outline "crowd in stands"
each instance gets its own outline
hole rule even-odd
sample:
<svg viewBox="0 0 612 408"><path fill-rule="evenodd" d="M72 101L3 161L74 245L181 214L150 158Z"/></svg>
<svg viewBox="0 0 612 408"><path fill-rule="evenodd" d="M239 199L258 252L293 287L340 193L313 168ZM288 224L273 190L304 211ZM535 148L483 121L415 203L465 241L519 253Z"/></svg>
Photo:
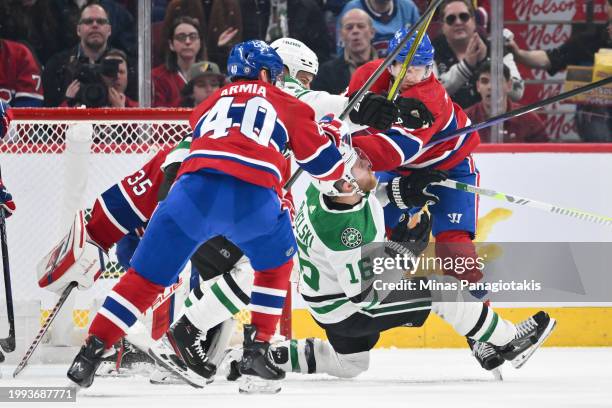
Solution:
<svg viewBox="0 0 612 408"><path fill-rule="evenodd" d="M385 56L389 40L400 27L414 25L427 2L408 0L152 0L152 107L193 107L225 83L224 73L227 57L233 45L241 41L257 38L270 42L283 37L297 38L314 51L320 64L318 74L311 84L311 88L337 94L344 92L354 71L363 64ZM138 1L129 0L3 0L0 4L0 98L15 107L39 106L138 107L138 56L137 33ZM490 44L488 39L487 12L471 0L446 0L438 10L435 20L439 28L432 38L435 51L435 73L454 101L467 110L473 122L479 122L491 116ZM508 110L516 109L526 87L517 65L546 70L552 74L572 64L593 64L594 54L601 48L612 48L612 24L598 29L588 37L574 36L559 48L548 50L524 50L517 46L510 31L504 30L505 45L502 105ZM577 112L579 132L588 141L612 141L610 108L592 108L581 106ZM505 142L548 142L541 119L534 113L505 123L503 138ZM608 19L612 22L612 0L605 0ZM486 131L481 135L485 142L494 141Z"/></svg>

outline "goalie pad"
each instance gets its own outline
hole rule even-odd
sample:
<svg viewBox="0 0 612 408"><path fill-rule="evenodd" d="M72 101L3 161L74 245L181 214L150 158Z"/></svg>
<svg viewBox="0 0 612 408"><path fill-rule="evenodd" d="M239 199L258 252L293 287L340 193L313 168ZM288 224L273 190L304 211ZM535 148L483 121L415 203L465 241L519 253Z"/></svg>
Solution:
<svg viewBox="0 0 612 408"><path fill-rule="evenodd" d="M104 251L90 241L85 226L85 211L79 210L69 232L56 247L51 250L37 265L38 286L59 294L73 281L77 282L79 289L86 289L92 286L104 270L106 262Z"/></svg>

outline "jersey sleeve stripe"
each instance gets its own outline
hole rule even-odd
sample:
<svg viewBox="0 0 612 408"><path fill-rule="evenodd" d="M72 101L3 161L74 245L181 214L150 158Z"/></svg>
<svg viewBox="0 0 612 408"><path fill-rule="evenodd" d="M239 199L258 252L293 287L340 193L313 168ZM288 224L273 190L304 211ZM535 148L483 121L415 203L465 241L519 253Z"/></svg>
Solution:
<svg viewBox="0 0 612 408"><path fill-rule="evenodd" d="M133 211L136 209L130 199L129 201L126 191L119 185L114 185L103 193L100 200L104 211L114 225L118 227L122 232L126 233L139 227L142 226L146 219L139 211Z"/></svg>
<svg viewBox="0 0 612 408"><path fill-rule="evenodd" d="M323 146L327 146L320 150L319 150L316 157L311 156L306 160L296 160L297 163L306 171L317 178L323 178L333 173L342 163L342 158L336 147L330 142Z"/></svg>
<svg viewBox="0 0 612 408"><path fill-rule="evenodd" d="M107 207L103 199L98 199L97 201L100 205L100 206L106 217L113 225L115 227L124 234L130 233L129 232L129 230L122 226L115 218L111 212Z"/></svg>
<svg viewBox="0 0 612 408"><path fill-rule="evenodd" d="M237 162L246 166L265 171L274 175L278 180L282 180L282 173L278 168L271 163L232 153L222 151L204 150L194 150L186 159L186 161L197 158L203 158L224 159L230 161Z"/></svg>
<svg viewBox="0 0 612 408"><path fill-rule="evenodd" d="M400 157L402 163L408 161L418 153L422 146L422 141L406 132L396 127L393 127L385 133L377 133L376 136L383 138L396 150Z"/></svg>
<svg viewBox="0 0 612 408"><path fill-rule="evenodd" d="M129 205L132 210L139 218L143 223L147 221L148 220L137 207L134 203L122 184L124 183L119 183L118 186L122 194L126 201Z"/></svg>

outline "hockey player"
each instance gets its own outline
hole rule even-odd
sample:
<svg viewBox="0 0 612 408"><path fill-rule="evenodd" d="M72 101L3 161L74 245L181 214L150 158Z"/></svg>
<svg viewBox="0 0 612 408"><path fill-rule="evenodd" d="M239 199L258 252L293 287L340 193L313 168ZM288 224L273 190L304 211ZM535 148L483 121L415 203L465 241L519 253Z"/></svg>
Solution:
<svg viewBox="0 0 612 408"><path fill-rule="evenodd" d="M230 54L228 67L233 83L220 89L210 98L194 110L190 121L194 132L191 153L183 163L179 177L168 196L158 207L132 260L132 266L113 289L92 323L89 337L68 371L69 379L82 386L91 386L95 370L105 350L112 345L175 277L188 258L201 243L217 234L223 234L236 243L248 256L255 270L255 291L260 301L253 301L253 322L257 330L245 347L243 358L243 374L261 376L265 378L279 378L283 373L265 363L264 356L277 323L287 287L295 245L288 214L279 207L280 184L287 165L282 153L289 143L298 162L308 172L321 179L339 179L345 170L338 149L323 133L338 132L336 128L313 122L314 113L306 105L288 96L272 86L282 72L282 61L276 52L262 41L254 40L236 45ZM172 248L168 247L166 240L172 240Z"/></svg>
<svg viewBox="0 0 612 408"><path fill-rule="evenodd" d="M509 359L518 369L548 336L556 323L542 311L517 326L501 318L487 305L474 300L464 302L453 292L451 302L432 299L428 289L394 290L386 296L374 283L376 276L372 271L373 260L367 256L367 246L385 240L385 227L382 207L372 191L377 183L366 157L353 149L343 146L345 165L353 170L339 182L312 182L295 221L300 267L299 290L316 322L326 331L328 342L317 339L294 340L273 344L266 358L284 370L305 373L326 373L340 377L354 377L368 368L370 349L374 347L382 331L406 325L413 327L421 326L432 309L461 334L474 340L476 350L487 344L494 354L475 354L478 361L486 368ZM248 303L251 284L242 271L234 270L211 288L191 294L183 317L169 331L167 340L157 343L152 352L157 360L193 385L202 386L208 377L198 379L198 375L214 373L206 361L199 361L200 367L195 365L206 346L197 343L187 348L179 347L179 355L193 356L181 361L173 354L177 344L172 341L178 327L204 332L230 316ZM406 253L416 257L426 248L431 228L426 212L415 228L409 229L407 217L392 230L390 243L385 249L391 257ZM280 389L278 384L241 384L241 390L275 392ZM246 326L245 337L252 330Z"/></svg>
<svg viewBox="0 0 612 408"><path fill-rule="evenodd" d="M433 73L434 50L426 34L418 46L414 57L400 86L400 95L397 102L400 107L407 102L402 98L408 97L407 104L402 111L412 111L415 101L421 101L432 114L431 118L404 116L402 126L396 125L384 134L353 136L353 144L366 151L371 160L375 171L385 171L378 174L380 183L387 183L387 193L390 204L385 206L385 219L388 228L392 228L407 210L414 207L419 208L429 203L436 243L436 255L440 257L476 257L475 248L472 242L476 229L478 199L476 195L439 186L432 186L425 190L428 184L449 178L466 183L479 185L479 174L471 154L479 143L478 131L455 137L451 140L435 145L429 145L449 132L470 125L470 121L459 105L454 103ZM415 38L416 32L390 67L373 85L371 91L378 93L386 93L397 76ZM355 72L349 85L349 94L354 94L376 68L381 64L383 60L376 60L363 65ZM476 266L462 274L460 278L475 282L482 278L481 270ZM389 51L395 49L407 33L407 29L400 29L389 44ZM446 274L458 277L454 270L445 270ZM399 175L409 175L403 179Z"/></svg>

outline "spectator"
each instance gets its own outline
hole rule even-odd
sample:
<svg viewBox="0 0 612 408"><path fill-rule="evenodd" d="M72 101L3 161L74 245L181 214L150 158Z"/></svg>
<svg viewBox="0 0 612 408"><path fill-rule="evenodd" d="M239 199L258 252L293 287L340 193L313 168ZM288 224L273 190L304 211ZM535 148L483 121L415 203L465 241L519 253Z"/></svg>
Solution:
<svg viewBox="0 0 612 408"><path fill-rule="evenodd" d="M185 86L181 92L182 99L181 106L186 107L195 107L210 96L213 93L225 84L225 77L222 75L218 65L213 62L203 61L192 66L190 75L191 79Z"/></svg>
<svg viewBox="0 0 612 408"><path fill-rule="evenodd" d="M193 64L203 59L204 49L201 43L202 36L199 21L191 17L183 16L176 19L173 23L165 44L166 50L166 63L153 69L152 73L154 92L153 107L179 107L181 102L180 92L190 79L189 75Z"/></svg>
<svg viewBox="0 0 612 408"><path fill-rule="evenodd" d="M43 66L50 56L61 50L63 37L63 28L60 30L58 23L60 17L48 1L20 0L9 0L0 2L0 37L11 40L22 42L29 46L35 56Z"/></svg>
<svg viewBox="0 0 612 408"><path fill-rule="evenodd" d="M375 34L372 42L380 57L385 57L387 50L389 41L397 31L403 27L415 24L419 18L419 14L417 6L410 0L350 0L344 7L337 21L336 31L338 40L342 39L341 26L342 17L350 10L357 8L365 11L372 18ZM340 54L344 46L343 42L338 41L337 46L337 53Z"/></svg>
<svg viewBox="0 0 612 408"><path fill-rule="evenodd" d="M23 44L8 40L0 39L0 82L0 100L14 107L34 107L41 106L43 102L43 91L41 88L41 70L35 58L29 49Z"/></svg>
<svg viewBox="0 0 612 408"><path fill-rule="evenodd" d="M166 36L176 18L183 16L193 17L199 20L202 31L206 33L205 40L205 53L204 57L220 66L225 66L231 47L242 40L242 26L240 6L238 0L173 0L168 6L164 20L164 27L161 31L162 36Z"/></svg>
<svg viewBox="0 0 612 408"><path fill-rule="evenodd" d="M108 39L111 33L111 28L105 8L98 4L92 4L84 8L81 13L81 17L77 26L77 34L80 40L77 46L54 55L49 60L43 71L42 80L44 91L45 106L54 107L60 105L66 97L66 91L69 85L73 82L83 65L100 63L108 47Z"/></svg>
<svg viewBox="0 0 612 408"><path fill-rule="evenodd" d="M521 116L508 120L503 123L503 143L544 143L549 142L545 129L544 123L537 114L530 112ZM485 62L480 66L476 76L476 88L482 100L476 104L467 109L466 113L471 120L476 123L484 121L491 117L491 66L490 62ZM511 111L520 107L520 105L511 102L508 95L511 91L512 85L509 67L503 65L503 74L504 78L502 92L502 105L505 107L503 112ZM480 137L483 143L491 143L491 128L486 128L479 131Z"/></svg>
<svg viewBox="0 0 612 408"><path fill-rule="evenodd" d="M333 94L338 94L344 91L348 85L351 77L356 68L364 64L377 58L377 53L371 42L375 35L372 20L366 12L360 9L351 9L343 15L340 25L341 29L340 33L343 42L346 46L343 51L343 55L335 58L321 65L318 75L312 83L312 88L316 90L323 90Z"/></svg>
<svg viewBox="0 0 612 408"><path fill-rule="evenodd" d="M512 50L517 62L532 68L545 69L551 76L562 70L569 65L594 65L594 53L603 48L612 48L612 0L607 0L605 7L608 19L607 25L596 26L594 30L572 36L567 42L556 48L547 50L522 50L512 39L507 42L507 46ZM593 105L578 105L576 111L576 121L578 133L582 140L588 142L612 142L612 107Z"/></svg>
<svg viewBox="0 0 612 408"><path fill-rule="evenodd" d="M100 92L101 103L96 103L92 102L88 106L122 108L138 107L138 103L129 98L125 93L128 85L128 62L127 55L122 51L118 49L110 49L105 55L100 66L102 70L101 80L98 84L106 88L106 92ZM80 82L75 79L68 87L66 93L66 100L59 106L74 106L80 103L89 104L79 94L81 86ZM117 61L113 64L107 64L106 61ZM97 93L100 88L98 88L93 92L96 92L96 96L92 97L97 99Z"/></svg>
<svg viewBox="0 0 612 408"><path fill-rule="evenodd" d="M108 40L109 48L118 48L126 52L130 58L136 57L138 52L137 47L136 35L137 25L134 20L133 16L129 13L125 7L114 0L49 0L56 9L55 13L61 17L57 24L64 30L65 35L62 44L73 44L79 40L73 34L77 31L72 28L77 26L81 18L83 4L87 7L98 3L106 12L109 23L113 28L109 39Z"/></svg>
<svg viewBox="0 0 612 408"><path fill-rule="evenodd" d="M475 89L475 74L478 70L480 64L486 61L490 48L486 39L477 33L473 7L468 0L447 0L442 6L440 12L443 23L442 32L432 43L436 51L435 58L438 71L438 77L454 101L465 109L479 101L480 97ZM522 97L524 90L524 84L512 55L508 53L504 58L504 64L509 67L512 79L512 90L509 96L513 101L517 101Z"/></svg>
<svg viewBox="0 0 612 408"><path fill-rule="evenodd" d="M243 40L262 39L270 43L279 38L290 37L301 41L314 51L321 63L330 59L332 44L328 34L324 16L318 0L240 0L243 26Z"/></svg>

